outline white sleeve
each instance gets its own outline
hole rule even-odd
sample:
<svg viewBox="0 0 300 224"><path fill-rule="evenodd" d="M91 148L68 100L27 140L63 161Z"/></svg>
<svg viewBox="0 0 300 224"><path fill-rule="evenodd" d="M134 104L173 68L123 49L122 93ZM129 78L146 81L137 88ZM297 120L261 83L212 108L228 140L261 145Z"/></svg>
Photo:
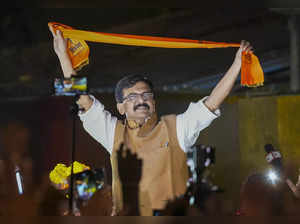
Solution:
<svg viewBox="0 0 300 224"><path fill-rule="evenodd" d="M207 97L206 97L195 103L191 103L188 108L187 111L181 114L177 115L176 122L177 136L180 146L183 150L185 152L194 145L201 131L210 125L212 121L221 115L221 113L219 109L213 112L212 112L205 106L204 101Z"/></svg>
<svg viewBox="0 0 300 224"><path fill-rule="evenodd" d="M84 113L79 113L79 116L83 124L84 129L97 141L111 154L113 149L114 137L116 124L117 122L117 118L111 115L108 111L104 110L104 106L94 97L90 96L93 100L93 104L89 110Z"/></svg>

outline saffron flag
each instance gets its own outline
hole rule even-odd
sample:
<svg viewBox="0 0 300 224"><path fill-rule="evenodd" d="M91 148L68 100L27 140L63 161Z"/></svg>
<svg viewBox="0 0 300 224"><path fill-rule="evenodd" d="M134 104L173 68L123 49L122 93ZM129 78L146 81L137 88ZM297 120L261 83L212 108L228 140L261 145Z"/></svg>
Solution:
<svg viewBox="0 0 300 224"><path fill-rule="evenodd" d="M195 40L178 38L174 38L158 37L123 34L119 34L96 32L77 30L62 24L54 22L49 22L47 26L52 26L55 32L58 28L62 32L63 36L69 40L68 51L72 62L73 68L77 70L88 64L89 48L85 41L113 44L148 47L171 48L217 48L236 47L240 47L240 44L236 43L231 43ZM241 86L255 87L263 85L264 81L264 74L258 58L251 52L247 53L243 52L242 57L241 80Z"/></svg>

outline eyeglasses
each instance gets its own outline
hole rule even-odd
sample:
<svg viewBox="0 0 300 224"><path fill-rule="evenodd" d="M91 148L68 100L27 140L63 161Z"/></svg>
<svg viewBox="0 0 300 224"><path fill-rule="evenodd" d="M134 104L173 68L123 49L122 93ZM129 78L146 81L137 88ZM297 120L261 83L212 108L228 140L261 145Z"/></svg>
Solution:
<svg viewBox="0 0 300 224"><path fill-rule="evenodd" d="M145 92L140 94L134 93L130 94L122 99L124 100L122 101L128 101L133 102L137 100L139 96L141 96L143 100L149 100L153 99L154 95L152 92Z"/></svg>

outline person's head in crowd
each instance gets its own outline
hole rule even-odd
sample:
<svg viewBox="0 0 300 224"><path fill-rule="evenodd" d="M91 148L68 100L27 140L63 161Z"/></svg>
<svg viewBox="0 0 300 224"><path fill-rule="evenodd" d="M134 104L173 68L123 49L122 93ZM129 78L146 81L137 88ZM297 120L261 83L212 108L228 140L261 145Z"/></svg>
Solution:
<svg viewBox="0 0 300 224"><path fill-rule="evenodd" d="M265 151L268 153L273 152L271 151L275 151L275 150L272 144L268 143L269 144L265 144L264 147Z"/></svg>
<svg viewBox="0 0 300 224"><path fill-rule="evenodd" d="M68 205L68 201L64 195L56 189L52 187L48 187L45 192L41 195L40 203L39 204L38 215L43 216L63 216L67 214L69 208Z"/></svg>
<svg viewBox="0 0 300 224"><path fill-rule="evenodd" d="M181 197L179 198L172 200L174 201L169 201L166 206L164 210L161 211L161 215L164 216L198 216L203 215L199 212L201 211L197 208L189 206L189 202L186 197Z"/></svg>
<svg viewBox="0 0 300 224"><path fill-rule="evenodd" d="M282 203L280 199L281 195L281 186L277 186L271 183L268 179L266 175L259 173L254 173L247 177L246 181L242 185L240 197L240 208L239 213L244 216L265 216L280 215L282 211L281 209Z"/></svg>

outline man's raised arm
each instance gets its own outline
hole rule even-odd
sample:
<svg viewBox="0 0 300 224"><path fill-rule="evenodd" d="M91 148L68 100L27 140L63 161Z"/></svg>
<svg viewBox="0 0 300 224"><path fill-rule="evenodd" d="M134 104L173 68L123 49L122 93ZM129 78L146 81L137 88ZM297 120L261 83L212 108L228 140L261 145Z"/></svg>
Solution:
<svg viewBox="0 0 300 224"><path fill-rule="evenodd" d="M54 50L59 59L63 72L65 78L70 78L72 74L73 75L76 75L76 71L73 69L71 61L69 56L67 52L67 41L63 36L61 32L62 31L57 30L56 33L51 26L49 26L49 30L51 31L53 38L53 44Z"/></svg>
<svg viewBox="0 0 300 224"><path fill-rule="evenodd" d="M219 108L232 89L237 78L240 72L242 61L242 53L243 51L248 52L252 52L252 47L249 42L245 41L242 41L239 49L236 54L236 56L233 63L222 79L220 81L213 90L210 95L205 101L204 103L210 111L214 111Z"/></svg>
<svg viewBox="0 0 300 224"><path fill-rule="evenodd" d="M117 120L116 118L112 116L109 112L105 110L103 105L96 99L92 96L88 95L81 95L76 103L77 103L80 109L84 109L79 114L80 118L83 123L84 129L110 153L112 152L113 143L114 139L114 132ZM49 28L53 37L53 42L54 50L59 59L64 76L64 78L71 78L72 75L76 75L76 71L74 70L69 56L67 50L67 41L58 29L55 33L51 26Z"/></svg>
<svg viewBox="0 0 300 224"><path fill-rule="evenodd" d="M53 44L54 50L60 62L61 67L63 72L64 78L71 78L72 75L76 75L76 71L74 70L72 65L71 60L67 52L67 41L63 36L60 30L54 31L52 26L49 26L49 30L51 31L53 38ZM90 96L86 95L82 95L77 102L79 108L84 109L84 111L88 111L91 107L93 103L93 99Z"/></svg>
<svg viewBox="0 0 300 224"><path fill-rule="evenodd" d="M242 40L241 46L237 52L233 63L227 72L224 76L216 86L208 97L201 100L196 103L191 103L188 108L186 112L177 116L177 135L179 143L183 151L187 152L189 148L194 145L201 131L210 125L213 120L220 116L220 112L219 108L222 103L229 94L239 74L241 68L242 58L242 51L252 52L252 48L248 42Z"/></svg>

